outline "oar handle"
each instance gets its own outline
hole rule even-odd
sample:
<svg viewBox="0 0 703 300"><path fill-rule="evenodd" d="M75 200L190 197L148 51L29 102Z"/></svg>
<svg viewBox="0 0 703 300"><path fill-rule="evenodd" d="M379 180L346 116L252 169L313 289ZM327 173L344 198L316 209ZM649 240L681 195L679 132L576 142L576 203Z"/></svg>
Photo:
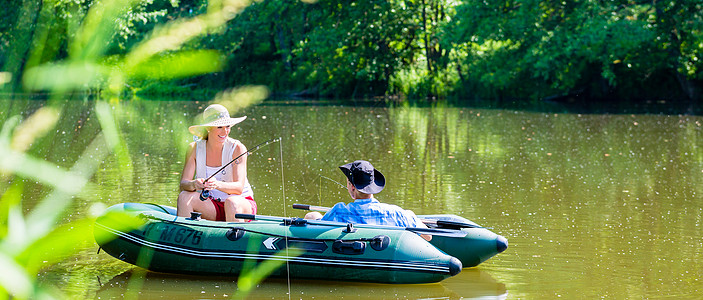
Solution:
<svg viewBox="0 0 703 300"><path fill-rule="evenodd" d="M308 210L310 210L310 205L300 204L294 204L291 206L295 209Z"/></svg>
<svg viewBox="0 0 703 300"><path fill-rule="evenodd" d="M252 214L235 214L235 218L238 219L256 220L256 215Z"/></svg>
<svg viewBox="0 0 703 300"><path fill-rule="evenodd" d="M317 206L302 204L293 204L292 207L296 209L307 210L315 211L326 212L330 210L330 208L328 207Z"/></svg>

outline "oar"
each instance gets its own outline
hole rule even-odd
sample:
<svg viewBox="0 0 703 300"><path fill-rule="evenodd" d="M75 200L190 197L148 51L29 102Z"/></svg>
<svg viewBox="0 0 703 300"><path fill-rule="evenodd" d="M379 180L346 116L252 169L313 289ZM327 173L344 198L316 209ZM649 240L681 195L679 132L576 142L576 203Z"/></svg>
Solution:
<svg viewBox="0 0 703 300"><path fill-rule="evenodd" d="M429 225L434 225L439 227L450 228L486 228L477 225L463 222L450 221L446 220L424 219L420 219L424 224ZM328 212L331 208L327 207L302 204L293 204L292 207L296 209L324 212Z"/></svg>
<svg viewBox="0 0 703 300"><path fill-rule="evenodd" d="M458 230L437 229L431 228L399 227L382 225L364 224L353 224L354 228L378 229L387 230L404 230L414 232L420 234L450 237L465 237L468 233L464 231ZM329 221L311 220L296 218L289 218L273 216L246 214L235 214L235 218L242 219L265 221L281 222L288 224L305 225L303 224L318 225L336 227L348 227L347 223Z"/></svg>

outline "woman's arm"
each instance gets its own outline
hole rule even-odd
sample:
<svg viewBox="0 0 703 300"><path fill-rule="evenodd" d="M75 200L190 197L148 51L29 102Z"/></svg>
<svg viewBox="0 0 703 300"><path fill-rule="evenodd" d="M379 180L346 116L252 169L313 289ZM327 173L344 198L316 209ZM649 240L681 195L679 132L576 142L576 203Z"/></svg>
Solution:
<svg viewBox="0 0 703 300"><path fill-rule="evenodd" d="M199 189L203 189L204 185L203 183L204 179L200 178L198 179L194 179L195 175L196 165L195 157L196 151L196 143L194 142L189 145L189 147L186 156L181 178L180 187L181 191L195 191Z"/></svg>

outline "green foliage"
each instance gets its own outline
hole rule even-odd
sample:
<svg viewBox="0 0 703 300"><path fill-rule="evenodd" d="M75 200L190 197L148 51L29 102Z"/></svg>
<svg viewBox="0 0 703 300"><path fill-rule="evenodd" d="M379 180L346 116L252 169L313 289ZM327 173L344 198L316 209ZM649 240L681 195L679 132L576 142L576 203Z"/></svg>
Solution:
<svg viewBox="0 0 703 300"><path fill-rule="evenodd" d="M682 75L679 81L698 80L685 72L676 61L684 58L672 52L690 53L697 52L686 48L687 43L672 43L673 27L687 28L679 36L690 42L700 38L700 29L695 29L689 24L701 24L700 4L693 1L673 4L672 7L658 8L649 3L636 3L625 1L597 2L565 2L529 1L496 2L466 1L457 8L456 22L447 28L448 35L444 42L460 54L459 59L465 83L475 87L476 92L486 97L529 97L535 99L557 94L565 94L582 91L594 98L606 98L615 96L623 98L643 97L647 95L634 93L632 89L644 89L652 95L666 96L671 90L654 88L665 74L676 73ZM694 62L688 69L697 69ZM680 19L685 14L690 21ZM668 29L661 24L671 25Z"/></svg>
<svg viewBox="0 0 703 300"><path fill-rule="evenodd" d="M413 41L416 37L417 27L412 21L412 10L402 7L402 2L390 1L352 2L342 4L335 2L323 1L312 4L298 2L273 0L254 4L233 21L232 26L220 34L210 38L212 45L223 47L228 55L228 67L223 71L232 76L224 84L233 85L255 83L263 83L278 91L295 90L315 95L338 96L383 94L387 89L390 76L403 65L413 61Z"/></svg>
<svg viewBox="0 0 703 300"><path fill-rule="evenodd" d="M559 2L532 0L500 2L468 0L457 1L435 0L305 1L272 0L255 2L219 1L211 5L205 0L179 1L127 0L120 1L68 0L42 3L28 0L9 0L0 27L0 82L11 81L4 89L42 91L69 81L77 83L70 88L90 92L100 91L119 95L127 87L131 94L204 96L212 93L192 93L193 89L219 90L233 86L259 84L267 86L278 94L335 97L360 97L395 94L411 98L449 97L495 99L513 98L538 100L552 96L579 94L587 98L649 99L660 98L700 100L703 83L701 51L703 47L703 4L698 0L646 2L618 1ZM39 66L43 77L29 71L22 82L18 74ZM189 61L187 67L165 68L176 61Z"/></svg>
<svg viewBox="0 0 703 300"><path fill-rule="evenodd" d="M263 83L277 91L322 96L346 97L397 94L411 98L440 97L486 98L491 99L516 98L539 99L554 95L581 93L593 98L649 98L669 95L671 90L651 84L663 82L696 84L699 80L701 36L700 4L694 1L657 8L650 3L611 2L557 3L537 1L489 2L473 1L451 2L430 0L426 1L375 1L367 2L323 1L312 4L287 1L266 1L252 5L223 32L209 37L203 43L227 50L227 66L223 71L231 79L220 81L225 85ZM666 45L677 45L680 55ZM671 36L677 36L681 41L672 43ZM666 31L661 24L671 24ZM686 28L681 33L672 28ZM683 76L669 77L672 72Z"/></svg>
<svg viewBox="0 0 703 300"><path fill-rule="evenodd" d="M393 94L399 95L409 100L431 98L446 98L452 96L454 88L459 80L458 74L450 68L443 72L431 74L427 69L420 66L410 67L400 70L393 75L390 83L389 92Z"/></svg>
<svg viewBox="0 0 703 300"><path fill-rule="evenodd" d="M246 299L250 292L254 290L258 284L275 271L287 264L285 260L267 260L264 262L254 266L255 262L251 259L247 259L245 262L244 272L238 277L237 284L238 292L231 298L236 299ZM295 257L304 253L306 251L296 248L288 248L279 251L276 255L279 255L289 257ZM250 242L250 248L255 248L254 244Z"/></svg>
<svg viewBox="0 0 703 300"><path fill-rule="evenodd" d="M51 297L54 293L34 285L35 276L43 267L57 263L76 251L76 247L93 243L92 236L92 227L93 219L89 218L74 221L56 226L60 216L75 196L90 185L88 181L104 157L111 151L123 147L115 130L110 130L112 119L102 104L96 111L98 118L103 120L105 131L96 137L70 169L66 170L34 157L27 155L26 151L32 142L48 132L58 120L58 110L48 107L40 109L19 124L19 118L13 118L3 124L0 147L0 166L5 182L15 182L4 191L0 200L0 220L4 220L0 225L0 268L5 270L0 278L0 284L3 288L0 297L6 298L8 294L15 298L21 299L43 297ZM26 215L22 214L21 200L23 191L22 178L29 178L54 189Z"/></svg>
<svg viewBox="0 0 703 300"><path fill-rule="evenodd" d="M60 166L31 153L33 143L53 131L69 132L55 128L58 119L76 117L65 101L71 94L99 91L111 96L111 101L118 102L127 82L156 78L165 80L214 72L222 68L222 55L216 50L189 49L184 46L196 38L219 29L250 3L245 0L214 1L207 6L207 11L189 18L176 19L154 27L152 31L130 46L138 21L144 23L166 16L164 8L154 6L151 1L127 0L84 1L80 0L38 2L29 0L11 2L20 9L4 18L12 25L1 27L3 70L0 74L0 85L12 91L21 77L23 87L34 92L49 92L50 101L24 119L13 112L3 124L0 133L0 185L2 193L0 200L0 270L0 298L28 299L62 297L56 289L36 285L36 276L42 269L57 263L81 249L93 244L93 217L64 221L61 216L75 198L90 196L86 191L97 190L90 179L111 154L120 175L133 173L129 153L116 120L117 110L103 99L79 104L94 105L92 111L100 128L87 128L76 134L91 135L89 144L68 146L85 150L79 157ZM267 89L254 87L221 93L215 100L235 109L250 104L267 96ZM23 213L22 200L24 189L22 183L26 178L48 189L47 195L27 213ZM106 216L118 221L125 230L139 225L139 221L126 215ZM115 51L129 46L129 51L115 55ZM90 211L103 210L99 202ZM51 149L62 155L61 146Z"/></svg>
<svg viewBox="0 0 703 300"><path fill-rule="evenodd" d="M396 1L372 1L368 2L351 2L346 5L338 5L332 2L324 2L316 4L314 17L319 25L312 27L306 41L299 50L301 64L310 64L308 68L314 76L308 77L309 83L322 86L322 94L332 93L336 96L352 95L350 96L383 94L391 77L403 63L410 60L412 56L412 47L411 42L417 29L411 22L411 10L401 8Z"/></svg>

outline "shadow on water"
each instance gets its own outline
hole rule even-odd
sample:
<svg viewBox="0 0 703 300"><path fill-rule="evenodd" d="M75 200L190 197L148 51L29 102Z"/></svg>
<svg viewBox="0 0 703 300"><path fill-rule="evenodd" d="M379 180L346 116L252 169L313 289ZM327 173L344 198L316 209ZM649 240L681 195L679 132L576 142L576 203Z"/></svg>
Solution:
<svg viewBox="0 0 703 300"><path fill-rule="evenodd" d="M403 100L392 97L386 97L347 99L303 98L294 98L272 97L259 104L259 106L306 107L339 106L362 107L459 107L479 109L495 109L545 113L601 114L645 114L668 115L703 115L703 111L698 103L694 101L650 100L635 101L605 100L588 99L584 97L561 97L536 101L525 99L491 100L475 100L463 99L423 101L411 100ZM175 99L149 98L150 101L172 101ZM191 99L182 99L187 101Z"/></svg>
<svg viewBox="0 0 703 300"><path fill-rule="evenodd" d="M463 299L479 298L484 299L506 299L507 293L505 285L496 281L490 274L479 269L465 269L459 275L434 284L399 285L290 279L290 297L294 299L326 298L345 299L399 299L403 298L418 299L422 298ZM96 295L97 299L112 299L121 298L130 293L135 294L144 299L193 299L197 298L220 299L231 299L237 290L236 277L195 276L159 273L146 271L138 268L132 268L102 284ZM259 285L247 298L252 299L287 299L289 291L288 280L269 278ZM141 283L141 290L133 291L133 282Z"/></svg>
<svg viewBox="0 0 703 300"><path fill-rule="evenodd" d="M479 100L461 101L460 105L455 104L455 106L488 109L497 109L516 110L528 112L555 113L592 114L648 114L671 115L700 115L703 113L698 104L694 102L655 100L649 100L636 102L630 101L621 101L593 100L580 98L578 99L565 99L534 101L524 100L482 101Z"/></svg>
<svg viewBox="0 0 703 300"><path fill-rule="evenodd" d="M547 100L540 101L518 100L446 100L418 102L416 101L400 102L396 99L383 98L363 99L316 99L292 98L278 99L272 98L263 102L260 106L310 106L314 107L325 106L377 107L401 107L405 106L418 107L460 107L480 109L494 109L544 113L600 114L610 114L614 115L625 114L685 115L702 115L703 112L697 104L692 102L676 102L661 100L652 100L636 102L618 101L590 100L583 99L573 100L568 99L559 101Z"/></svg>

